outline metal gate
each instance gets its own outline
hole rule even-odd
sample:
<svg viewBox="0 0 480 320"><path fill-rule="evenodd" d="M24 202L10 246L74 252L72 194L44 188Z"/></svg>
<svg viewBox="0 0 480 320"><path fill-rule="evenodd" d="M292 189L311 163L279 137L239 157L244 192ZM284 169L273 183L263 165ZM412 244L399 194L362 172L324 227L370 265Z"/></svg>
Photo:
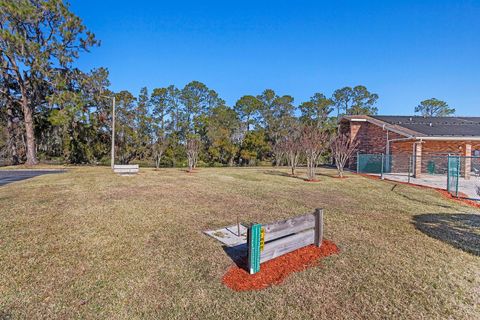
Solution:
<svg viewBox="0 0 480 320"><path fill-rule="evenodd" d="M460 157L458 156L453 156L449 155L448 158L448 164L447 185L447 190L448 192L456 197L458 197L459 178L461 169L460 164L461 164Z"/></svg>

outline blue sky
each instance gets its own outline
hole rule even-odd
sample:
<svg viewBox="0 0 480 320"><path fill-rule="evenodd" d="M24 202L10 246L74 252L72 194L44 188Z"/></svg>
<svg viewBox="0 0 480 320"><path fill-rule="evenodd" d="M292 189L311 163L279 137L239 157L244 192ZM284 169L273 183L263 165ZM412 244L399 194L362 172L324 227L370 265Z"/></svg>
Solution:
<svg viewBox="0 0 480 320"><path fill-rule="evenodd" d="M137 95L141 87L146 86L150 89L174 84L180 88L192 80L198 80L215 90L232 106L241 95L261 93L266 88L274 89L278 94L291 94L297 104L307 100L317 91L329 96L337 88L362 84L380 96L378 103L380 114L413 114L413 109L421 100L433 97L447 101L461 115L480 115L480 1L247 1L147 1L71 0L71 8L97 36L103 44L82 55L79 64L82 70L102 66L109 68L113 91L126 89Z"/></svg>

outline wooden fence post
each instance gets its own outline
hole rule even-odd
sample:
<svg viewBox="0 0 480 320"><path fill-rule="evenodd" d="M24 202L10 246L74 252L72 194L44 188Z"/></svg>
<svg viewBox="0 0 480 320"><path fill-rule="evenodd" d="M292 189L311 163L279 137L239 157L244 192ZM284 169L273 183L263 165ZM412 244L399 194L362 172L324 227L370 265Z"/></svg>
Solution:
<svg viewBox="0 0 480 320"><path fill-rule="evenodd" d="M254 274L260 271L260 253L261 247L260 249L261 237L261 224L253 224L248 228L247 233L248 257L248 270L250 274Z"/></svg>
<svg viewBox="0 0 480 320"><path fill-rule="evenodd" d="M317 208L314 213L315 217L315 227L314 242L315 246L320 247L322 243L323 235L323 209Z"/></svg>

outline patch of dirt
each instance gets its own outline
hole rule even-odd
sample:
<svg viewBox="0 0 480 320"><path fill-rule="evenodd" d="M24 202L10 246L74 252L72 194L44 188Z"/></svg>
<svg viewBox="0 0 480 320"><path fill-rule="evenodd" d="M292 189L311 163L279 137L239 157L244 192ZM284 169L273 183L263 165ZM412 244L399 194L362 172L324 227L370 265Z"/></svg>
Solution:
<svg viewBox="0 0 480 320"><path fill-rule="evenodd" d="M251 275L243 268L236 265L229 268L221 281L228 287L235 291L240 291L261 290L271 286L281 284L291 273L302 271L319 264L319 259L330 255L340 253L338 248L332 241L324 240L320 248L313 245L307 246L261 264L259 273Z"/></svg>

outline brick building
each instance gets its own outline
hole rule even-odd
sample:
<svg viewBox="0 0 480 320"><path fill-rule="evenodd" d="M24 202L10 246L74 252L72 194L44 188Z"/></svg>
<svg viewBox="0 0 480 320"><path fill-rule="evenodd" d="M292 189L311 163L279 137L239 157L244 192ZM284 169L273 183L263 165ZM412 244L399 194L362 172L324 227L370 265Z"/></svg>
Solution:
<svg viewBox="0 0 480 320"><path fill-rule="evenodd" d="M340 132L348 133L352 139L359 141L359 154L387 154L392 161L391 165L393 170L407 167L407 162L412 163L413 174L417 177L426 172L435 173L443 173L441 168L445 168L448 155L462 155L462 175L468 179L472 170L478 171L477 167L472 169L472 159L476 167L476 157L480 157L480 117L433 117L411 116L344 116L340 121ZM350 168L356 168L356 157L350 164Z"/></svg>

